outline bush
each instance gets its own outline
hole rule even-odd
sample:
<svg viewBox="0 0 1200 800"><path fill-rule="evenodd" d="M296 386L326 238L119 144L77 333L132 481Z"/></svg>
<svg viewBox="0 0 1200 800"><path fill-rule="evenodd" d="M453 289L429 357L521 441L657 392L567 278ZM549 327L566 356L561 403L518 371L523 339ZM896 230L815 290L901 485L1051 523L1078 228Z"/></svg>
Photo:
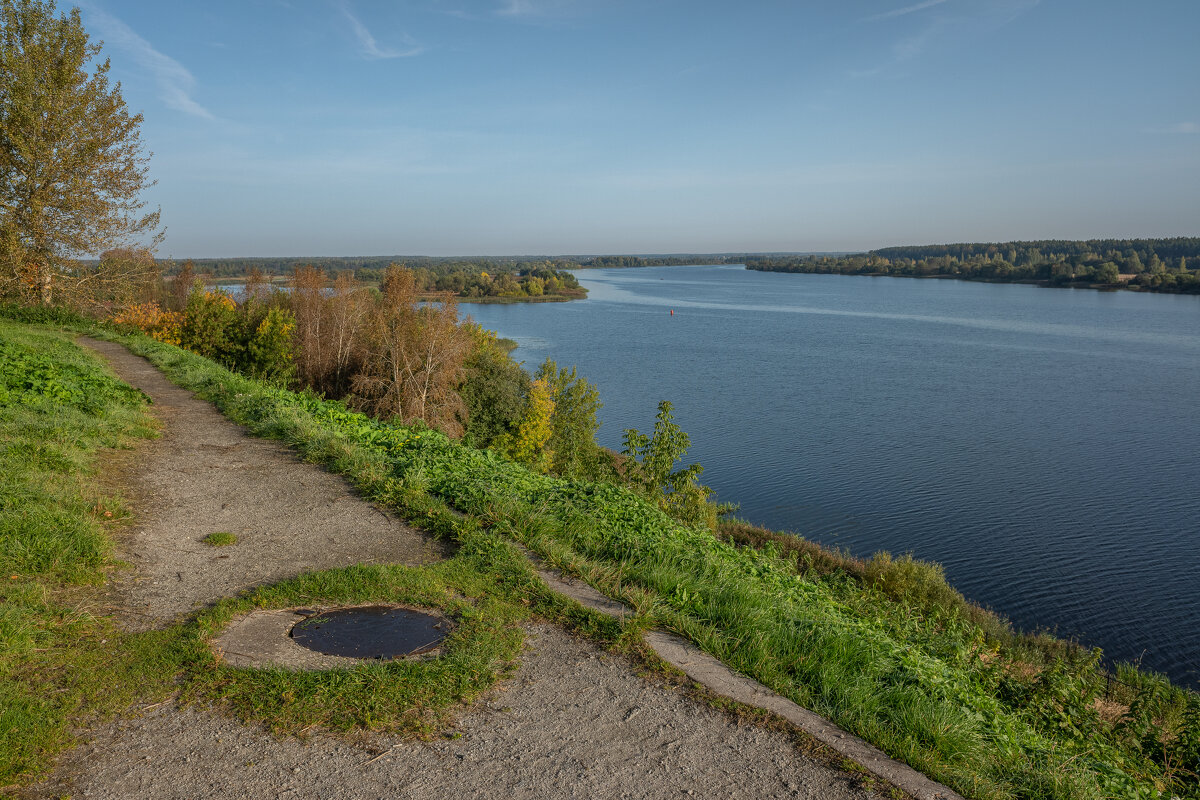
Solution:
<svg viewBox="0 0 1200 800"><path fill-rule="evenodd" d="M183 314L180 339L181 346L232 369L236 369L237 352L235 328L237 324L237 313L236 304L232 297L220 291L207 291L198 280L190 292Z"/></svg>
<svg viewBox="0 0 1200 800"><path fill-rule="evenodd" d="M494 335L475 326L471 331L476 338L474 349L465 363L465 380L459 391L467 411L464 441L482 449L494 446L502 437L515 435L521 420L531 383L530 377L521 366L512 360L496 342Z"/></svg>
<svg viewBox="0 0 1200 800"><path fill-rule="evenodd" d="M649 437L632 428L625 431L625 446L621 454L627 458L625 476L627 484L671 516L689 526L716 530L718 518L718 507L709 500L712 490L696 482L704 468L698 463L674 471L674 466L685 456L690 445L690 438L672 419L672 404L664 400L659 403L653 434Z"/></svg>
<svg viewBox="0 0 1200 800"><path fill-rule="evenodd" d="M554 405L551 420L552 433L547 445L552 453L550 471L561 476L594 480L600 479L601 461L595 435L598 428L597 413L602 405L596 388L585 379L577 376L575 368L559 368L553 360L547 358L534 377L545 382L550 390Z"/></svg>
<svg viewBox="0 0 1200 800"><path fill-rule="evenodd" d="M229 295L219 291L208 291L197 281L189 295L180 323L178 344L227 367L257 378L283 383L292 375L292 335L295 328L295 318L290 310L251 297L239 306Z"/></svg>
<svg viewBox="0 0 1200 800"><path fill-rule="evenodd" d="M293 350L292 335L295 328L295 318L289 310L275 306L267 307L255 302L247 302L244 307L242 324L243 346L241 350L238 369L253 377L285 384L293 372Z"/></svg>
<svg viewBox="0 0 1200 800"><path fill-rule="evenodd" d="M915 560L910 553L894 559L889 552L877 552L865 566L866 583L874 585L890 597L924 608L958 609L967 604L965 598L947 583L942 566L936 563Z"/></svg>
<svg viewBox="0 0 1200 800"><path fill-rule="evenodd" d="M131 327L145 333L158 341L179 346L181 342L181 328L183 320L183 313L162 310L156 302L135 303L113 317L112 321L117 325Z"/></svg>

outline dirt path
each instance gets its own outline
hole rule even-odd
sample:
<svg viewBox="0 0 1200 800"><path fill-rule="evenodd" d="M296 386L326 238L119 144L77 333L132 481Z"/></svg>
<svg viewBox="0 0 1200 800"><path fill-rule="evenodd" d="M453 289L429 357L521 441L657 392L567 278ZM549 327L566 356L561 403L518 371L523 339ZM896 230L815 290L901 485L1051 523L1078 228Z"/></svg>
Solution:
<svg viewBox="0 0 1200 800"><path fill-rule="evenodd" d="M132 629L157 627L199 606L257 585L279 581L302 572L357 563L387 562L417 565L439 557L427 537L355 495L343 479L304 462L282 444L250 436L207 403L169 382L154 366L117 344L81 338L79 342L101 353L122 380L143 390L154 400L151 411L163 426L161 437L136 449L118 477L133 507L138 525L120 544L122 557L136 566L135 575L117 573L116 589ZM239 538L235 547L215 548L200 541L206 534L220 531L231 532Z"/></svg>
<svg viewBox="0 0 1200 800"><path fill-rule="evenodd" d="M131 798L558 798L871 798L852 779L798 752L788 736L749 725L634 674L628 662L546 624L534 624L517 675L463 716L456 739L427 744L377 735L361 741L318 735L305 740L275 737L211 711L164 707L92 731L90 741L65 756L56 775L30 792L30 797ZM300 460L280 445L249 437L204 402L168 383L155 368L116 345L87 341L110 360L120 377L149 393L164 427L164 437L139 449L126 477L140 524L127 546L138 575L124 587L128 603L142 625L160 625L203 602L306 570L368 560L418 563L436 557L421 535L354 495L342 480ZM226 559L197 540L211 530L229 530L245 538Z"/></svg>

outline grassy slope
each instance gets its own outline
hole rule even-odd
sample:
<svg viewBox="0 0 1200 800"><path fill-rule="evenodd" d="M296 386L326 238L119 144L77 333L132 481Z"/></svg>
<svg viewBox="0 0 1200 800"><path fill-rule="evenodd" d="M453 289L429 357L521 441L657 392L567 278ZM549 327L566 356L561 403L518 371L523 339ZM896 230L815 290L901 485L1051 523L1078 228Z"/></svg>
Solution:
<svg viewBox="0 0 1200 800"><path fill-rule="evenodd" d="M96 588L109 564L110 545L105 529L125 515L119 499L96 493L95 458L102 449L128 446L138 438L154 435L141 396L104 374L97 363L60 335L0 322L0 625L0 787L41 767L52 753L69 743L68 720L88 721L129 705L137 697L163 694L171 673L161 669L161 658L171 650L157 637L128 637L116 629L99 611Z"/></svg>
<svg viewBox="0 0 1200 800"><path fill-rule="evenodd" d="M284 438L312 458L350 475L369 494L414 514L405 497L431 497L470 515L488 531L511 536L629 602L652 621L685 634L722 659L793 699L826 715L931 775L976 798L1152 796L1169 786L1181 795L1196 795L1194 747L1186 742L1171 759L1163 759L1152 727L1178 727L1177 743L1200 730L1196 699L1151 676L1134 676L1157 704L1132 709L1136 724L1115 725L1101 718L1092 702L1104 684L1092 661L1058 661L1022 675L978 624L958 613L931 613L923 603L900 601L840 573L823 574L773 551L740 547L677 524L624 489L548 478L450 441L437 433L378 423L334 404L258 384L220 369L192 355L146 339L125 340L160 366L172 379L214 401L223 412L262 435ZM341 452L369 453L369 470L346 464Z"/></svg>
<svg viewBox="0 0 1200 800"><path fill-rule="evenodd" d="M305 455L349 476L364 493L460 544L449 574L427 578L455 582L482 609L490 596L517 608L526 603L613 640L651 622L680 631L729 663L787 695L829 716L971 797L1150 797L1168 787L1181 796L1197 796L1194 772L1200 719L1196 699L1151 676L1124 675L1143 684L1123 725L1103 721L1091 703L1103 677L1086 663L1052 662L1023 675L982 627L960 613L939 613L926 602L876 590L842 571L822 571L775 548L749 549L679 526L623 489L542 477L431 432L378 423L311 396L296 395L237 376L189 353L141 337L123 340L158 364L175 382L198 391L257 434L285 439ZM227 698L240 713L261 717L285 729L313 720L340 728L363 723L355 708L373 704L371 692L338 697L336 686L306 686L298 696L259 671L211 669L187 671L185 696ZM513 537L637 607L641 615L625 632L547 595L506 540ZM355 568L224 602L195 620L187 631L200 641L238 610L253 604L277 605L300 598L309 603L315 588L339 597L365 579L371 592L392 593L401 577ZM1174 728L1173 761L1162 759L1160 730ZM504 664L502 647L490 663ZM462 520L448 506L469 513Z"/></svg>
<svg viewBox="0 0 1200 800"><path fill-rule="evenodd" d="M521 621L533 610L603 643L618 644L623 627L548 592L518 551L426 494L390 488L389 500L426 529L454 540L456 555L431 567L370 565L311 573L222 601L163 630L137 634L124 633L100 606L105 572L114 567L109 526L127 517L118 499L96 494L96 466L106 448L125 447L154 432L142 396L109 376L99 361L60 332L0 320L0 646L0 794L44 773L57 753L74 743L74 730L179 691L181 702L219 702L243 719L259 719L278 731L297 732L319 725L335 731L369 727L426 736L447 727L459 706L491 686L511 668L522 641ZM226 668L213 658L205 643L236 615L256 607L391 601L440 608L458 623L441 658L420 662L389 662L316 673ZM366 450L342 447L313 430L307 442L347 473L363 476L378 472L377 460ZM189 354L205 370L220 369Z"/></svg>

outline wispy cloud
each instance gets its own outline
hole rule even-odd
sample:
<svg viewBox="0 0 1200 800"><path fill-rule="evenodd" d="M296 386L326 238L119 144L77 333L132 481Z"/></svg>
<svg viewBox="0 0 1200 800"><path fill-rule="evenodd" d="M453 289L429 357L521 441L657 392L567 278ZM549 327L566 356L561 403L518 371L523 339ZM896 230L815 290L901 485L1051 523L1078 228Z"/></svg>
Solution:
<svg viewBox="0 0 1200 800"><path fill-rule="evenodd" d="M924 1L902 8L891 11L878 14L867 17L864 21L878 21L903 16L913 13L948 2L950 0L924 0Z"/></svg>
<svg viewBox="0 0 1200 800"><path fill-rule="evenodd" d="M1160 127L1149 129L1155 133L1178 134L1200 134L1200 123L1193 121L1184 121Z"/></svg>
<svg viewBox="0 0 1200 800"><path fill-rule="evenodd" d="M915 35L904 38L894 43L892 49L896 62L904 62L915 58L922 54L929 44L935 40L946 26L945 20L935 20Z"/></svg>
<svg viewBox="0 0 1200 800"><path fill-rule="evenodd" d="M423 53L425 48L417 44L411 37L406 34L400 35L406 46L405 50L381 46L366 26L351 10L348 4L342 3L341 10L349 23L357 39L362 53L365 57L373 59L388 59L410 57Z"/></svg>
<svg viewBox="0 0 1200 800"><path fill-rule="evenodd" d="M540 20L558 18L570 15L579 10L576 0L500 0L499 5L494 12L497 16L514 18L526 20Z"/></svg>
<svg viewBox="0 0 1200 800"><path fill-rule="evenodd" d="M850 72L851 77L861 78L884 74L889 66L894 67L918 57L937 42L953 32L961 38L978 35L1003 27L1040 4L1041 0L980 0L966 5L958 3L950 4L952 0L924 0L918 3L864 18L861 22L873 22L901 17L932 8L944 6L930 16L917 31L896 41L891 48L893 57L891 64L875 68L863 68Z"/></svg>
<svg viewBox="0 0 1200 800"><path fill-rule="evenodd" d="M211 120L215 117L192 97L196 82L192 74L180 63L160 52L123 22L88 0L77 0L106 43L128 52L135 62L153 76L158 86L161 99L168 107L196 117Z"/></svg>
<svg viewBox="0 0 1200 800"><path fill-rule="evenodd" d="M497 9L496 14L502 16L522 16L536 13L536 7L531 0L505 0L501 7Z"/></svg>

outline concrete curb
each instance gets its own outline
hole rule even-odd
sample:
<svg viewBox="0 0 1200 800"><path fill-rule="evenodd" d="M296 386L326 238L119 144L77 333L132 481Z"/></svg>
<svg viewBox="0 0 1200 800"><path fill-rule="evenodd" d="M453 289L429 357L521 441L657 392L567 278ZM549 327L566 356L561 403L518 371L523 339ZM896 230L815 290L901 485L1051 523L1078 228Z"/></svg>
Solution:
<svg viewBox="0 0 1200 800"><path fill-rule="evenodd" d="M966 800L962 796L945 786L933 781L908 765L890 758L882 751L818 715L781 696L763 685L732 670L720 661L681 637L653 629L646 634L645 641L661 659L682 671L691 679L717 694L738 702L772 712L881 779L897 787L918 800ZM535 555L527 551L540 578L553 590L594 611L619 618L633 613L628 607L604 595L589 585L543 568Z"/></svg>

